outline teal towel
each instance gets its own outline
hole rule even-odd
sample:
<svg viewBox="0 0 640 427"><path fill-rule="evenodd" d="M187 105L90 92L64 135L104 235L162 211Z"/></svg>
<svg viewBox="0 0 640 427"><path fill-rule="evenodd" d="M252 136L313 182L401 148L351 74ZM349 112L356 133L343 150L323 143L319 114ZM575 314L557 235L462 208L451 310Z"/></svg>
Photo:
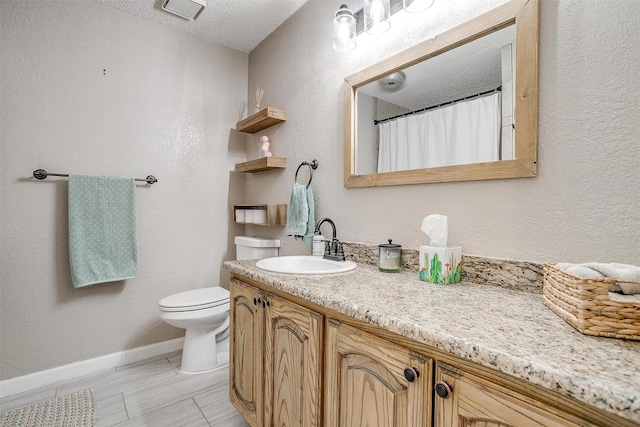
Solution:
<svg viewBox="0 0 640 427"><path fill-rule="evenodd" d="M136 233L135 188L134 180L130 178L78 175L70 175L68 200L69 206L69 250L72 281L75 288L101 283L123 280L134 277L137 269L137 237Z"/></svg>
<svg viewBox="0 0 640 427"><path fill-rule="evenodd" d="M315 216L314 207L313 192L310 186L306 188L306 193L308 209L308 220L306 225L306 229L305 233L303 237L303 241L307 246L311 247L312 245L315 226Z"/></svg>
<svg viewBox="0 0 640 427"><path fill-rule="evenodd" d="M287 213L287 220L286 231L287 235L298 238L302 238L304 243L311 247L314 228L314 216L315 218L314 208L313 193L311 188L301 184L295 183L292 190L290 201Z"/></svg>

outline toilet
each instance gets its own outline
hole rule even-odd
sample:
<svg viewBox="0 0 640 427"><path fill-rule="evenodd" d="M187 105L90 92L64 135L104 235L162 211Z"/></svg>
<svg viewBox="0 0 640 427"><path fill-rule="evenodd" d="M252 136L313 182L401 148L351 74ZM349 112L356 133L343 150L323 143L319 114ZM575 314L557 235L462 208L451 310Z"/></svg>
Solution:
<svg viewBox="0 0 640 427"><path fill-rule="evenodd" d="M213 370L221 364L228 361L228 344L230 299L229 290L216 286L185 291L166 297L159 301L159 317L168 324L178 328L186 329L182 356L181 373L201 373ZM270 258L278 256L280 241L276 239L248 236L236 236L234 242L236 246L236 259L241 260ZM219 360L218 356L226 353L227 361Z"/></svg>

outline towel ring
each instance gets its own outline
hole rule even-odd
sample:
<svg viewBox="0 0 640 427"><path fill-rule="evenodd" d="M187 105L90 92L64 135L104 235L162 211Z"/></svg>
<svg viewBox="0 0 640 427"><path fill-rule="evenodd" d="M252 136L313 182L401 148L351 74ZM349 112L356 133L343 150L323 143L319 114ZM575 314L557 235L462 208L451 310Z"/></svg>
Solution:
<svg viewBox="0 0 640 427"><path fill-rule="evenodd" d="M317 169L318 165L318 163L316 159L313 160L313 161L309 163L305 161L302 162L298 167L295 174L294 183L298 182L297 181L298 172L303 165L305 165L309 166L310 174L309 180L306 186L307 186L308 188L311 183L313 175L313 170Z"/></svg>

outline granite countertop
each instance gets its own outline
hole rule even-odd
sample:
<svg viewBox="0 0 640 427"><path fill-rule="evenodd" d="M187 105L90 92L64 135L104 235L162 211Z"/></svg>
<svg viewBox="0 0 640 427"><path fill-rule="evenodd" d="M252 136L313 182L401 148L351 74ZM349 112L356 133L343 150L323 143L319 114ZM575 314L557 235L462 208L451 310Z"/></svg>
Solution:
<svg viewBox="0 0 640 427"><path fill-rule="evenodd" d="M400 273L381 273L375 266L359 264L355 271L343 275L323 276L307 276L272 273L257 268L254 261L228 261L223 264L225 269L327 308L380 327L470 361L531 382L545 388L619 415L640 424L640 342L583 335L543 305L542 295L464 282L443 286L418 281L416 271L404 271Z"/></svg>

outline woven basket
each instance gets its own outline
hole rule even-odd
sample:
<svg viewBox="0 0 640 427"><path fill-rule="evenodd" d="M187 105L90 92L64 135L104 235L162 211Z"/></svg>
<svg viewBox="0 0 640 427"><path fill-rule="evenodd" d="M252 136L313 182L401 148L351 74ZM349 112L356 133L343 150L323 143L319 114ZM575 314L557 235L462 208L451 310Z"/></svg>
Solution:
<svg viewBox="0 0 640 427"><path fill-rule="evenodd" d="M623 302L610 300L608 290L610 285L617 281L609 278L597 279L589 279L579 277L555 267L555 264L544 264L543 302L549 308L583 334L634 340L640 340L640 302Z"/></svg>

